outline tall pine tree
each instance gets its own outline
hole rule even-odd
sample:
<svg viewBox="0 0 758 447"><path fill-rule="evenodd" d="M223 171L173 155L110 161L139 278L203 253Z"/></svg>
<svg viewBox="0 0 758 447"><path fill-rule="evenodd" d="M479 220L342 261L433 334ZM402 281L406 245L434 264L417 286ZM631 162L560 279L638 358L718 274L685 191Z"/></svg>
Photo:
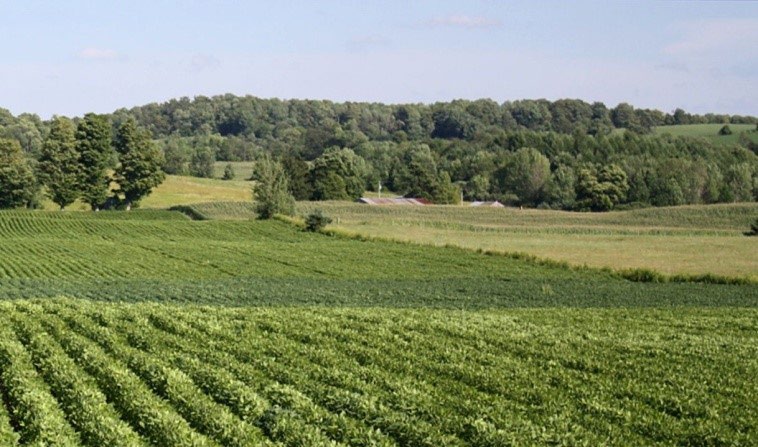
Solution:
<svg viewBox="0 0 758 447"><path fill-rule="evenodd" d="M118 154L119 162L115 174L115 180L120 187L116 192L127 210L137 204L165 179L165 174L161 168L163 161L163 154L155 145L146 130L138 129L136 123L133 119L129 119L117 129L115 141L115 148Z"/></svg>
<svg viewBox="0 0 758 447"><path fill-rule="evenodd" d="M79 122L76 133L77 147L80 157L80 162L82 169L81 177L82 181L81 192L82 199L91 206L92 210L97 210L105 201L108 195L110 184L109 168L113 167L114 154L111 145L111 127L107 117L94 114L86 114L83 119Z"/></svg>
<svg viewBox="0 0 758 447"><path fill-rule="evenodd" d="M40 154L38 167L39 179L46 187L48 197L55 203L59 205L61 210L72 203L80 196L82 175L82 168L80 164L80 157L77 148L74 124L66 117L55 117L52 122L49 135L44 142Z"/></svg>

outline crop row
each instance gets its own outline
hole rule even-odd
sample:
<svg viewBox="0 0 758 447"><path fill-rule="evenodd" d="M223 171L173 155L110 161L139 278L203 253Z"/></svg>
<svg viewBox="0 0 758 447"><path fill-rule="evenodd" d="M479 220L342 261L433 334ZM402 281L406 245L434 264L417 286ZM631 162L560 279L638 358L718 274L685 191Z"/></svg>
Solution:
<svg viewBox="0 0 758 447"><path fill-rule="evenodd" d="M753 404L758 398L752 379L758 372L755 310L526 310L471 312L436 310L284 308L231 309L192 306L103 304L70 300L0 302L0 438L4 445L178 445L334 445L377 446L410 445L608 444L644 445L659 444L752 445L756 440L758 415Z"/></svg>
<svg viewBox="0 0 758 447"><path fill-rule="evenodd" d="M39 279L54 278L67 280L109 278L215 279L233 277L363 278L370 279L405 277L492 277L497 272L506 275L514 270L535 270L518 262L492 258L459 250L441 250L390 243L362 243L351 240L308 234L280 222L261 222L217 221L209 222L145 220L87 220L47 218L46 214L14 214L0 213L0 238L4 240L0 279ZM332 256L336 252L342 253L338 260Z"/></svg>

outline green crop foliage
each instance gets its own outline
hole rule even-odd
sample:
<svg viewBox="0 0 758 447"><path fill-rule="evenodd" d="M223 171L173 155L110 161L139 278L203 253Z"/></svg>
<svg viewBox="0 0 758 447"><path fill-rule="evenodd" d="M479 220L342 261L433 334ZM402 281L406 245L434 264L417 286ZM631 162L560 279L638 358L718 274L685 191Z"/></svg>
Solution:
<svg viewBox="0 0 758 447"><path fill-rule="evenodd" d="M753 383L758 371L758 283L721 284L723 276L670 277L651 270L612 271L577 267L520 253L510 255L331 234L308 233L287 222L247 219L193 220L180 211L139 210L97 213L0 211L0 445L333 446L667 445L755 445L758 440L758 390ZM715 210L716 231L738 232L743 208L736 206ZM191 209L209 219L225 213L245 214L236 204L213 204ZM700 231L693 222L702 209L674 210L682 231ZM635 219L655 219L641 212Z"/></svg>
<svg viewBox="0 0 758 447"><path fill-rule="evenodd" d="M283 222L235 221L192 221L179 212L138 210L130 212L73 213L14 211L0 213L0 236L3 242L0 257L0 299L52 297L59 295L109 301L172 301L232 305L291 305L427 307L470 309L509 307L602 306L755 305L756 284L727 286L687 283L687 277L678 278L685 283L633 283L612 272L569 267L559 262L541 262L528 256L499 256L451 247L441 248L404 243L307 233ZM639 280L646 276L630 273L627 278ZM725 282L714 276L703 282Z"/></svg>
<svg viewBox="0 0 758 447"><path fill-rule="evenodd" d="M590 309L520 309L462 312L458 310L297 307L243 308L161 304L105 303L71 299L3 301L2 390L12 412L4 433L21 430L22 441L55 434L70 445L79 445L78 435L91 446L120 429L120 445L393 445L450 446L522 444L609 444L638 445L665 444L754 445L758 437L757 391L752 380L758 373L758 314L754 308Z"/></svg>

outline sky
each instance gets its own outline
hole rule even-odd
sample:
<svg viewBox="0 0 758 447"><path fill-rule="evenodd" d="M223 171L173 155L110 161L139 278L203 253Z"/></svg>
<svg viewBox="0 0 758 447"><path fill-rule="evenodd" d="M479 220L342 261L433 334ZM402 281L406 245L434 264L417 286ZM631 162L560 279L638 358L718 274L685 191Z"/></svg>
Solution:
<svg viewBox="0 0 758 447"><path fill-rule="evenodd" d="M428 103L458 99L491 98L498 101L571 98L603 102L612 107L621 102L670 112L679 106L690 112L758 115L758 2L610 1L374 1L370 0L340 1L189 1L8 1L0 0L0 106L16 114L29 111L47 119L55 114L77 117L87 112L101 113L186 96L230 94L270 97L394 103Z"/></svg>

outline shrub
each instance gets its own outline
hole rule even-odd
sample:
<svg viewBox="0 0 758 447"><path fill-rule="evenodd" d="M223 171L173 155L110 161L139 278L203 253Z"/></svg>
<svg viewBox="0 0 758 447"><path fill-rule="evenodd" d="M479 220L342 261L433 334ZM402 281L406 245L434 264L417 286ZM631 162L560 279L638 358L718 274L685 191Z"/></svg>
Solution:
<svg viewBox="0 0 758 447"><path fill-rule="evenodd" d="M719 130L718 134L723 136L724 135L731 135L732 133L732 132L728 124L726 124Z"/></svg>
<svg viewBox="0 0 758 447"><path fill-rule="evenodd" d="M306 224L305 229L308 231L314 232L318 231L322 229L327 225L332 222L332 219L323 213L322 209L317 209L306 217L305 224Z"/></svg>
<svg viewBox="0 0 758 447"><path fill-rule="evenodd" d="M749 231L744 233L745 236L758 236L758 219L757 219L750 225L750 229Z"/></svg>
<svg viewBox="0 0 758 447"><path fill-rule="evenodd" d="M227 164L225 167L222 179L225 180L233 180L235 177L235 172L233 167L231 164Z"/></svg>

